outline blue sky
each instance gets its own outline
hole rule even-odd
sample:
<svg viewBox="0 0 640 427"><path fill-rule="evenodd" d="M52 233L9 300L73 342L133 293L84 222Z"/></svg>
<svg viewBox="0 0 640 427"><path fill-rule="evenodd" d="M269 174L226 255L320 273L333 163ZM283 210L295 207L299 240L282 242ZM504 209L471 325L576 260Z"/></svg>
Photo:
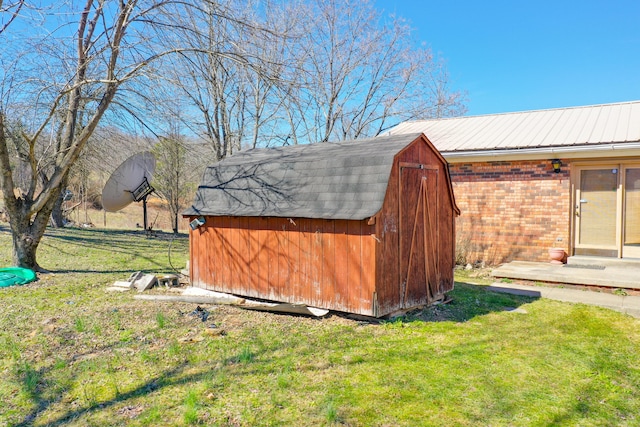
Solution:
<svg viewBox="0 0 640 427"><path fill-rule="evenodd" d="M385 12L397 14L410 20L417 39L426 42L431 49L446 59L453 87L468 92L468 115L475 115L640 100L640 0L539 0L533 1L507 0L375 0L375 4Z"/></svg>

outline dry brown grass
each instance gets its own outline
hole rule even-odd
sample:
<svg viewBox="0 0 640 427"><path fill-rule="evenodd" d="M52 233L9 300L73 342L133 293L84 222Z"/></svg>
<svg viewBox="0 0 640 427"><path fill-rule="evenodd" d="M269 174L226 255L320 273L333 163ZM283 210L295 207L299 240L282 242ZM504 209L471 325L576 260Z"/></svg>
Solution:
<svg viewBox="0 0 640 427"><path fill-rule="evenodd" d="M73 226L103 229L134 230L142 228L143 222L143 207L142 203L133 203L126 207L120 211L114 213L95 208L89 203L79 203L76 201L65 202L64 208L69 210L66 216ZM154 230L168 232L172 231L170 213L164 201L157 197L150 197L147 204L148 225ZM5 223L9 221L4 211L4 204L2 198L2 193L0 190L0 223ZM179 232L184 232L188 231L188 221L179 217Z"/></svg>
<svg viewBox="0 0 640 427"><path fill-rule="evenodd" d="M122 210L114 213L104 211L91 208L84 209L79 207L68 215L69 219L77 224L85 224L89 223L97 228L106 229L133 229L142 228L143 220L143 209L141 203L133 203ZM171 222L169 210L159 202L161 201L154 201L148 204L147 212L148 218L148 225L154 230L171 231ZM179 226L179 231L184 233L188 228L188 222L180 217Z"/></svg>

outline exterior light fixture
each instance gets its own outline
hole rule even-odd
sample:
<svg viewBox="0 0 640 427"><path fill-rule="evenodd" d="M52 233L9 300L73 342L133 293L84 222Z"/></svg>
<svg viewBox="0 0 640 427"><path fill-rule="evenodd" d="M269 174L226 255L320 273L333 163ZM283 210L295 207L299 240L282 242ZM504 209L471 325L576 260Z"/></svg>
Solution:
<svg viewBox="0 0 640 427"><path fill-rule="evenodd" d="M195 230L205 224L205 218L201 216L193 220L189 223L190 228L193 230Z"/></svg>
<svg viewBox="0 0 640 427"><path fill-rule="evenodd" d="M560 173L562 164L561 160L557 159L552 159L551 162L553 169L554 172L556 173Z"/></svg>

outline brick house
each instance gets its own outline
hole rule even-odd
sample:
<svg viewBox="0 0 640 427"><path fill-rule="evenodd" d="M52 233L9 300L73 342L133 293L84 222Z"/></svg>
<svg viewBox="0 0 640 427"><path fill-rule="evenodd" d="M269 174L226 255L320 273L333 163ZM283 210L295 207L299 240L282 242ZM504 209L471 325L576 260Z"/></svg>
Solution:
<svg viewBox="0 0 640 427"><path fill-rule="evenodd" d="M456 201L462 212L456 223L457 255L468 262L483 261L491 265L514 260L547 261L550 247L561 247L570 255L584 255L629 258L640 258L640 101L623 103L446 119L404 122L390 130L390 134L423 132L449 162Z"/></svg>

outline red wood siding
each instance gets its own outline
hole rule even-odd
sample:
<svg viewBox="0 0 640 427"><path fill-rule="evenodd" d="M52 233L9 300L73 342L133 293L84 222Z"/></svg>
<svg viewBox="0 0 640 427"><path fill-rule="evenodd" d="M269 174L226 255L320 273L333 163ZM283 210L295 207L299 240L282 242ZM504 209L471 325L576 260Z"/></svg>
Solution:
<svg viewBox="0 0 640 427"><path fill-rule="evenodd" d="M194 285L208 289L251 297L285 302L306 304L310 306L368 315L373 315L372 307L375 288L375 263L376 241L372 234L374 228L363 221L307 219L208 217L204 226L191 232L191 273Z"/></svg>
<svg viewBox="0 0 640 427"><path fill-rule="evenodd" d="M381 240L378 248L376 277L379 313L392 313L428 304L453 288L453 274L455 247L454 224L456 212L445 162L427 142L419 139L396 156L396 161L392 169L384 204L376 219L376 236ZM401 180L402 168L415 170L409 179ZM420 194L423 176L426 180L425 195ZM415 228L416 214L422 216L422 221ZM420 197L425 197L424 202L418 203ZM401 206L406 206L405 211L401 211Z"/></svg>
<svg viewBox="0 0 640 427"><path fill-rule="evenodd" d="M455 249L455 218L458 212L454 200L446 162L424 137L420 137L395 156L382 208L373 218L362 220L331 220L299 218L207 217L205 225L190 232L191 279L194 285L213 290L269 300L304 304L315 307L379 317L431 303L453 288L453 273Z"/></svg>

